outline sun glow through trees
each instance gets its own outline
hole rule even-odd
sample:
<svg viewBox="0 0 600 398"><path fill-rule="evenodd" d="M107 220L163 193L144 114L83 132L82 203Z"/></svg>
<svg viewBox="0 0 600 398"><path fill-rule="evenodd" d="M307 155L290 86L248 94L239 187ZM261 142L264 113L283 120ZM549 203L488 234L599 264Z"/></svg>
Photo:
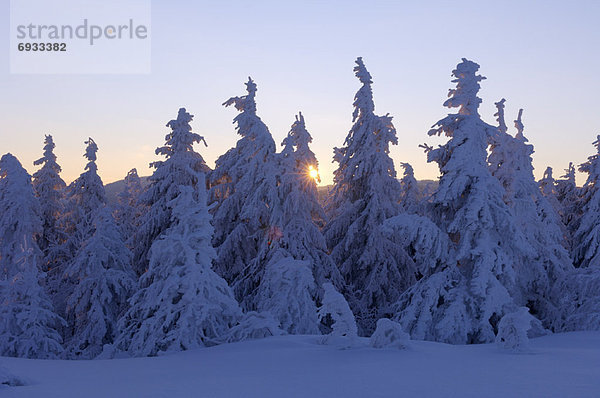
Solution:
<svg viewBox="0 0 600 398"><path fill-rule="evenodd" d="M318 170L311 165L308 169L308 175L317 182L321 182L320 181Z"/></svg>

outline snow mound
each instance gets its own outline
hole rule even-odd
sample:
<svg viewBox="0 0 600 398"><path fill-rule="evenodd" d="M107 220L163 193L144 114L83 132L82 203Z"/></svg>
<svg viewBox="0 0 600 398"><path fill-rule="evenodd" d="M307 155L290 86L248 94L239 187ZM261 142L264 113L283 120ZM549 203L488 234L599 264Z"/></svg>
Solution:
<svg viewBox="0 0 600 398"><path fill-rule="evenodd" d="M7 386L12 387L19 386L23 386L27 384L25 381L17 377L12 374L4 367L0 364L0 392Z"/></svg>
<svg viewBox="0 0 600 398"><path fill-rule="evenodd" d="M238 342L248 340L260 339L272 336L279 336L285 334L279 327L279 323L269 312L260 312L250 311L252 312L245 313L239 323L228 331L222 339L222 342L227 343Z"/></svg>
<svg viewBox="0 0 600 398"><path fill-rule="evenodd" d="M529 314L529 310L525 307L521 307L514 312L504 315L500 321L498 327L498 333L496 337L496 344L500 347L507 350L521 352L529 350L529 344L528 331L531 327L534 318Z"/></svg>
<svg viewBox="0 0 600 398"><path fill-rule="evenodd" d="M410 338L408 334L404 332L400 324L391 320L386 318L382 318L377 321L376 329L370 339L370 346L374 348L389 348L404 349L408 348Z"/></svg>

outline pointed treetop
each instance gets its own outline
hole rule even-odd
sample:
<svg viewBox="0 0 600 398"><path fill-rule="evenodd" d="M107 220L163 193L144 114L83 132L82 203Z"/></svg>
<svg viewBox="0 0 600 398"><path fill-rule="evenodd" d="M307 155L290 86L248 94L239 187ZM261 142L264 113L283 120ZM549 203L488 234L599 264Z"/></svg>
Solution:
<svg viewBox="0 0 600 398"><path fill-rule="evenodd" d="M177 119L170 121L165 125L173 130L178 130L182 129L187 131L191 131L189 124L193 119L193 115L189 114L183 106L178 112Z"/></svg>
<svg viewBox="0 0 600 398"><path fill-rule="evenodd" d="M132 168L127 174L125 178L124 179L125 182L132 180L139 179L138 173L136 168Z"/></svg>
<svg viewBox="0 0 600 398"><path fill-rule="evenodd" d="M290 167L301 173L305 174L310 177L309 181L313 181L320 182L320 177L318 171L318 161L308 145L312 142L312 137L306 128L304 117L300 111L295 117L295 122L293 123L289 132L282 142L283 148L281 154L290 162L287 167Z"/></svg>
<svg viewBox="0 0 600 398"><path fill-rule="evenodd" d="M0 159L0 178L6 177L7 173L17 168L21 168L22 167L20 163L17 158L10 153L5 153Z"/></svg>
<svg viewBox="0 0 600 398"><path fill-rule="evenodd" d="M96 154L98 150L98 147L94 140L90 137L87 141L83 142L87 145L86 150L84 156L87 160L91 162L96 162L97 158Z"/></svg>
<svg viewBox="0 0 600 398"><path fill-rule="evenodd" d="M358 57L356 61L357 66L354 67L355 74L359 79L363 85L358 91L355 96L353 104L355 108L353 114L353 122L360 118L374 113L374 105L372 89L371 87L372 79L363 62L362 57Z"/></svg>
<svg viewBox="0 0 600 398"><path fill-rule="evenodd" d="M137 168L132 168L127 174L124 179L124 187L122 192L118 196L120 204L127 206L131 206L137 200L136 196L140 193L142 187L140 179L137 172Z"/></svg>
<svg viewBox="0 0 600 398"><path fill-rule="evenodd" d="M254 93L255 94L257 90L257 86L254 82L250 76L248 77L248 81L249 82L245 83L248 93L249 93L248 96L254 97Z"/></svg>
<svg viewBox="0 0 600 398"><path fill-rule="evenodd" d="M292 125L292 127L290 131L290 133L299 131L304 129L305 131L305 120L300 110L296 116L295 114L295 121Z"/></svg>
<svg viewBox="0 0 600 398"><path fill-rule="evenodd" d="M462 62L458 64L456 68L451 74L456 78L451 82L456 83L456 88L450 89L448 95L449 99L444 102L444 106L451 108L459 107L459 114L464 115L478 115L478 109L479 105L482 101L477 95L480 88L479 82L486 78L476 74L480 66L474 62L462 57Z"/></svg>
<svg viewBox="0 0 600 398"><path fill-rule="evenodd" d="M45 135L44 148L43 157L39 159L34 161L33 165L39 165L49 161L54 162L56 161L56 156L53 152L55 146L52 135L47 134L49 135Z"/></svg>
<svg viewBox="0 0 600 398"><path fill-rule="evenodd" d="M138 177L137 170L135 167L134 168L128 171L126 176L125 177L126 180L133 178L137 178Z"/></svg>
<svg viewBox="0 0 600 398"><path fill-rule="evenodd" d="M192 121L194 116L187 112L185 108L179 108L177 119L170 121L165 125L173 130L165 136L166 145L162 147L157 148L155 152L157 155L160 154L170 157L174 153L193 152L193 144L203 142L206 147L207 144L204 138L198 134L192 132L192 128L189 123Z"/></svg>
<svg viewBox="0 0 600 398"><path fill-rule="evenodd" d="M167 137L170 136L170 140L173 147L173 151L178 152L194 152L193 146L196 141L198 143L203 142L204 146L209 147L203 136L192 132L192 126L190 126L190 122L194 119L194 115L189 114L184 108L179 108L179 112L177 112L177 120L172 120L166 125L174 131Z"/></svg>
<svg viewBox="0 0 600 398"><path fill-rule="evenodd" d="M504 110L505 106L504 104L506 100L503 97L500 101L495 103L495 105L497 109L497 112L493 115L497 117L498 127L501 133L507 133L508 128L505 122L504 115Z"/></svg>
<svg viewBox="0 0 600 398"><path fill-rule="evenodd" d="M250 76L247 81L249 82L245 83L248 94L246 96L236 97L231 97L221 105L227 106L234 105L237 110L241 112L247 112L256 113L256 106L255 95L257 90L257 86Z"/></svg>
<svg viewBox="0 0 600 398"><path fill-rule="evenodd" d="M292 125L287 137L282 141L282 145L289 150L293 150L293 147L301 148L307 145L312 142L312 137L308 131L307 131L304 118L300 111L299 114L295 116L295 121Z"/></svg>
<svg viewBox="0 0 600 398"><path fill-rule="evenodd" d="M524 139L523 133L524 127L524 126L522 122L522 118L523 108L519 109L519 110L517 119L514 121L515 125L515 127L517 130L516 138L520 139Z"/></svg>
<svg viewBox="0 0 600 398"><path fill-rule="evenodd" d="M141 185L140 178L139 176L136 168L134 168L129 171L128 172L124 179L125 186L124 191L120 194L128 194L126 193L132 194L131 190L140 189L141 189Z"/></svg>
<svg viewBox="0 0 600 398"><path fill-rule="evenodd" d="M88 161L87 165L85 166L85 170L93 171L94 173L97 169L97 166L95 162L97 159L97 155L98 147L94 140L90 136L87 141L83 142L87 145L84 156Z"/></svg>
<svg viewBox="0 0 600 398"><path fill-rule="evenodd" d="M573 164L573 162L570 162L567 169L564 169L565 173L561 178L564 178L570 182L574 184L575 182L575 168Z"/></svg>
<svg viewBox="0 0 600 398"><path fill-rule="evenodd" d="M580 165L579 166L579 171L589 174L588 179L584 185L594 184L595 186L597 180L600 178L600 161L599 163L600 155L600 135L597 135L597 139L592 144L597 148L597 153L593 155L588 157L588 161Z"/></svg>
<svg viewBox="0 0 600 398"><path fill-rule="evenodd" d="M358 77L361 82L362 83L366 85L372 84L372 78L370 74L367 70L362 59L362 57L358 57L356 61L355 61L357 65L353 69L355 73L356 77Z"/></svg>

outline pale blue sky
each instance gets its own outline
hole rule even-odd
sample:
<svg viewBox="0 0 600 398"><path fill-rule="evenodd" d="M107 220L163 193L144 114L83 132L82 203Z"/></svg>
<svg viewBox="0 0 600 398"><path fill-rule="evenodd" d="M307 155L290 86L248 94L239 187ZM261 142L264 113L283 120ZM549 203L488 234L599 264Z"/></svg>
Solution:
<svg viewBox="0 0 600 398"><path fill-rule="evenodd" d="M314 140L312 147L319 160L323 183L330 183L334 166L331 162L332 148L341 145L351 125L352 100L360 84L353 74L354 59L361 55L374 80L376 112L393 114L400 144L391 150L397 168L406 161L413 164L417 178L436 178L437 166L427 163L418 143L437 144L443 140L425 135L430 126L449 111L441 106L451 85L450 73L463 56L480 63L480 72L488 78L482 84L480 113L485 120L493 124L494 102L505 96L507 123L511 128L519 106L524 108L525 133L535 146L534 163L538 179L547 165L553 166L558 177L570 161L579 164L595 151L591 144L600 130L598 95L600 91L600 2L596 1L501 1L455 1L417 2L385 1L229 2L177 1L152 1L152 74L144 75L9 75L8 48L9 1L3 1L0 21L5 33L0 43L1 64L0 69L0 153L11 152L32 172L32 161L40 156L44 133L53 133L65 180L70 181L83 171L84 140L91 135L99 145L99 170L106 183L122 178L130 168L137 167L141 175L149 175L148 162L155 160L154 149L163 143L166 122L175 117L181 105L196 116L192 127L206 138L209 148L197 147L212 168L215 159L238 140L231 122L237 111L220 106L227 97L244 94L244 83L250 74L258 84L258 111L279 145L300 109Z"/></svg>

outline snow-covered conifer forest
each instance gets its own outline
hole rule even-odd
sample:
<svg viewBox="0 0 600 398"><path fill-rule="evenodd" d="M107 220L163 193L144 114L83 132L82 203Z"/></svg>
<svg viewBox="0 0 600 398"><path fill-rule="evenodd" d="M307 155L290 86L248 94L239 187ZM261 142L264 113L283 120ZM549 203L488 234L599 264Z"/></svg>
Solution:
<svg viewBox="0 0 600 398"><path fill-rule="evenodd" d="M79 177L68 185L63 181L52 135L40 136L40 158L34 162L37 171L30 176L17 158L8 152L0 158L0 355L4 357L81 360L158 356L197 349L199 362L209 347L267 338L278 341L290 335L309 335L315 338L294 341L337 350L395 349L404 351L428 346L419 341L466 345L492 343L504 354L531 352L540 336L569 332L600 332L600 136L589 132L589 157L582 165L570 164L561 178L548 167L541 180L535 181L532 163L535 144L527 140L527 111L505 116L505 98L490 98L498 111L490 118L480 115L480 87L486 83L477 63L463 58L452 71L448 98L435 99L448 108L423 136L440 136L446 140L441 146L421 145L428 162L437 164L441 176L434 190L421 189L410 163L394 163L389 154L391 145L403 145L390 114L376 111L372 76L363 58L355 59L356 90L347 138L333 149L334 181L324 197L318 193L319 163L311 149L310 114L291 115L289 132L279 146L260 117L260 83L250 78L223 105L231 108L238 141L209 168L203 157L211 145L194 128L193 109L180 108L166 124L166 137L156 151L153 174L143 183L135 168L127 173L116 203L109 201L96 161L102 154L101 137L83 138L81 150L87 162ZM28 384L18 377L19 362L2 359L15 368L0 369L0 384ZM575 184L576 169L588 176L582 187Z"/></svg>

